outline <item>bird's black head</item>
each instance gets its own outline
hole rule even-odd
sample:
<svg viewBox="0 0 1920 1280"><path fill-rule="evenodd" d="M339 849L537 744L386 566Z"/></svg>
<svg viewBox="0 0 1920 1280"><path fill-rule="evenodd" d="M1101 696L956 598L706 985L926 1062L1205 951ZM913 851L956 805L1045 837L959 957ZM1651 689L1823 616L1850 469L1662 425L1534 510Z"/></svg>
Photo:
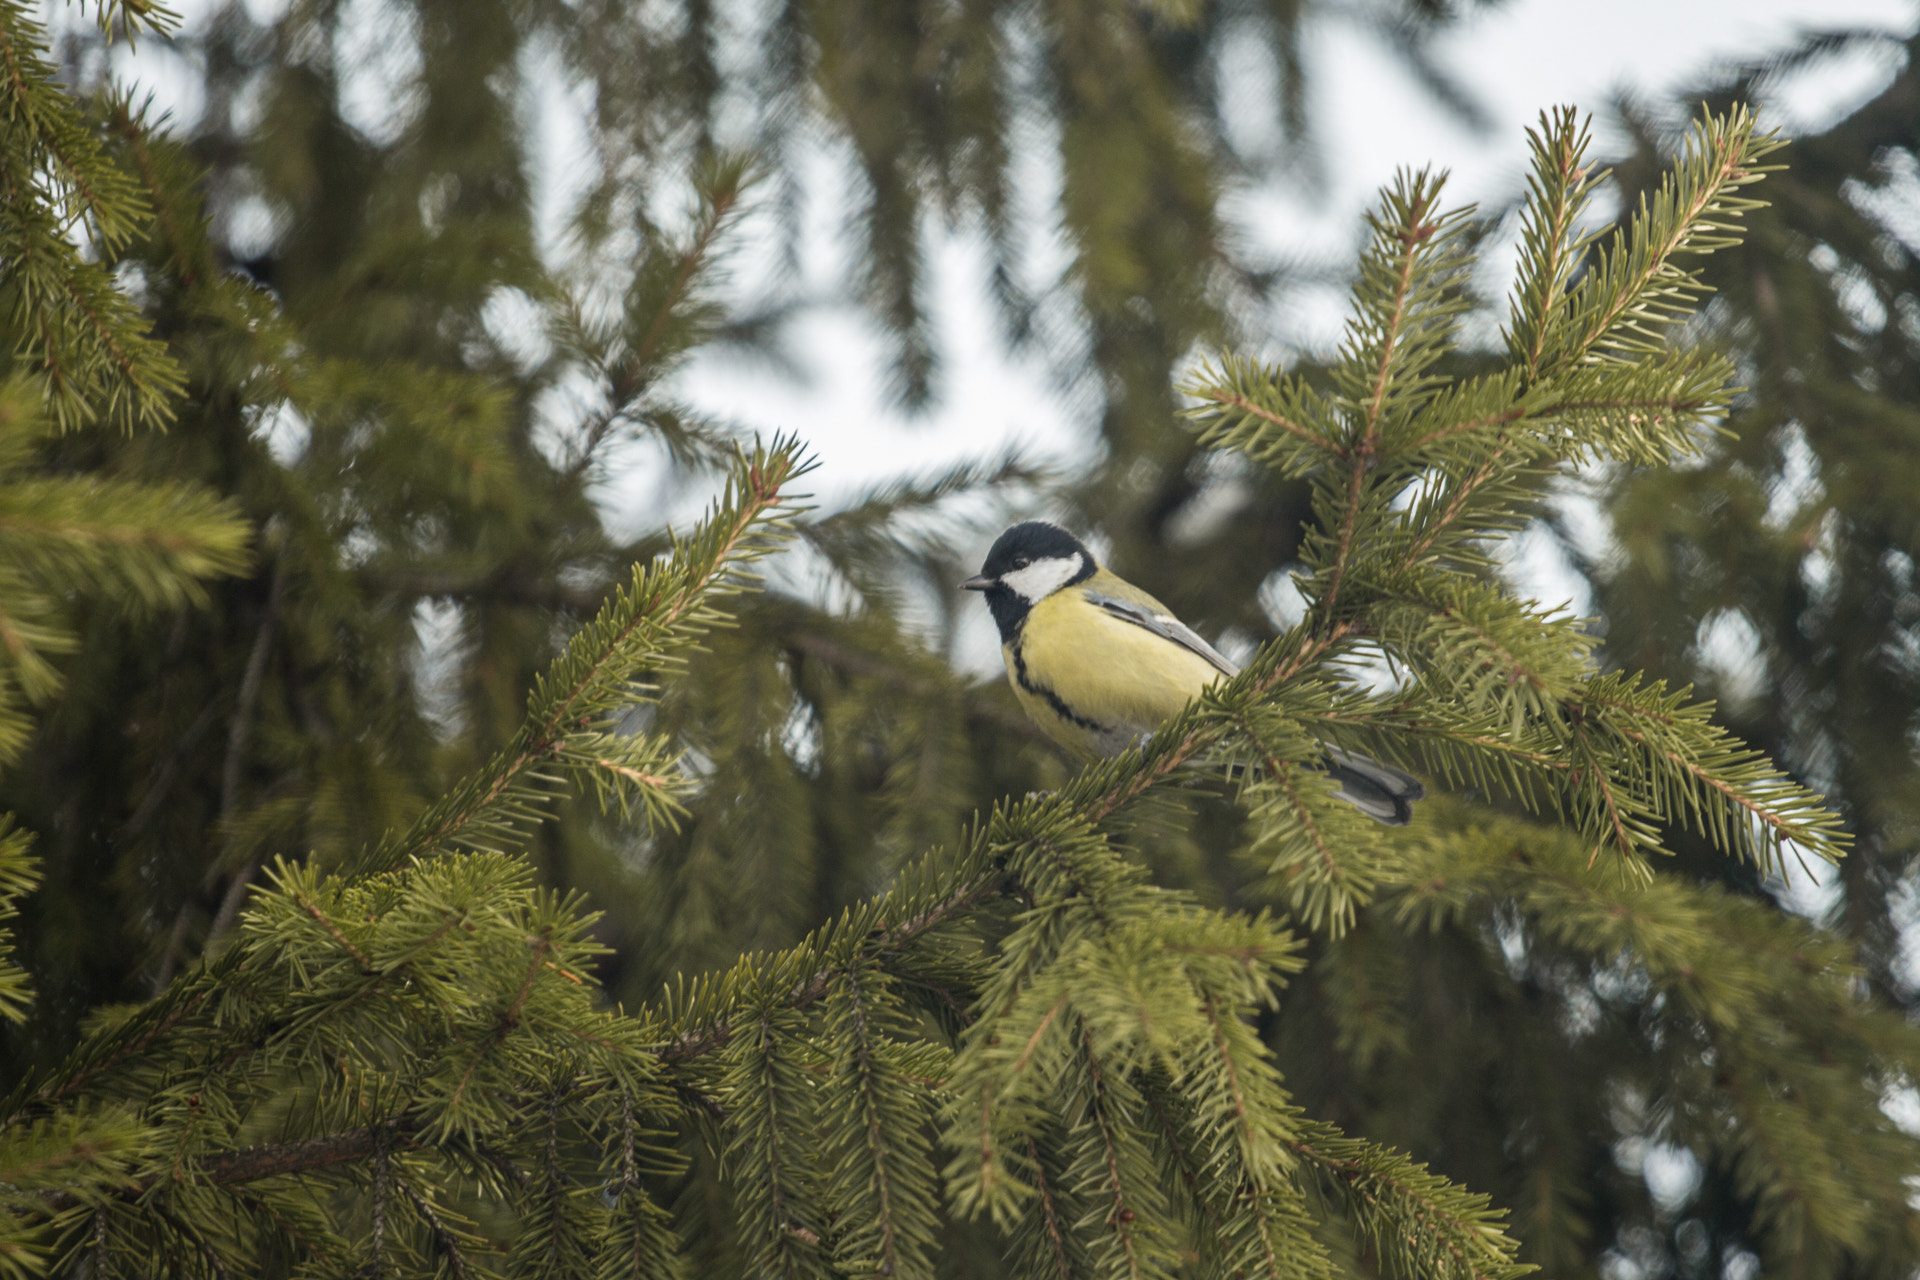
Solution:
<svg viewBox="0 0 1920 1280"><path fill-rule="evenodd" d="M1071 534L1055 524L1031 520L1009 527L993 544L978 575L961 584L966 589L983 591L1004 642L1012 640L1033 604L1060 589L1092 577L1099 567L1090 552Z"/></svg>

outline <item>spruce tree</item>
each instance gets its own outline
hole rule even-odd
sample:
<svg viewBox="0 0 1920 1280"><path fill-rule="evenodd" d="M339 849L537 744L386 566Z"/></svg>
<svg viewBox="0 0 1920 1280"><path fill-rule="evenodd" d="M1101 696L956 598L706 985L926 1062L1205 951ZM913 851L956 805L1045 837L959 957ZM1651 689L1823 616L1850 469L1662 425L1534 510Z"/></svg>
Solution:
<svg viewBox="0 0 1920 1280"><path fill-rule="evenodd" d="M1828 929L1875 999L1912 1017L1916 990L1908 956L1916 765L1910 735L1916 692L1907 639L1916 604L1905 567L1915 553L1907 488L1914 458L1916 243L1909 221L1917 87L1914 37L1862 31L1824 34L1709 84L1687 104L1767 100L1784 81L1834 55L1873 51L1903 64L1876 96L1823 131L1796 139L1745 244L1707 266L1718 298L1702 320L1702 332L1734 354L1745 390L1701 462L1687 470L1629 469L1595 478L1614 536L1609 548L1567 540L1593 584L1611 661L1696 684L1718 700L1718 720L1827 794L1856 836L1851 855L1830 874L1828 891L1786 901ZM1743 1250L1761 1253L1770 1269L1794 1261L1767 1251L1760 1204L1726 1167L1709 1163L1692 1197L1671 1207L1633 1206L1621 1216L1646 1267L1691 1270L1683 1244L1711 1256ZM1624 103L1634 153L1620 165L1628 191L1644 185L1673 144L1672 105ZM1918 1251L1912 1238L1888 1233L1850 1258L1803 1269L1805 1273L1907 1274ZM1679 835L1672 844L1692 873L1767 906L1782 887L1712 858ZM1888 1106L1898 1109L1912 1069L1886 1079Z"/></svg>
<svg viewBox="0 0 1920 1280"><path fill-rule="evenodd" d="M149 1002L100 1017L62 1062L23 1077L6 1104L5 1181L16 1270L636 1274L708 1269L925 1274L968 1249L998 1253L1016 1273L1519 1275L1515 1247L1485 1202L1402 1154L1299 1112L1261 1030L1307 959L1334 971L1367 920L1431 934L1514 897L1573 955L1633 955L1732 1074L1755 1073L1755 1105L1704 1122L1776 1211L1770 1230L1840 1244L1909 1216L1896 1189L1913 1155L1859 1083L1912 1057L1908 1029L1852 992L1843 962L1810 930L1659 876L1649 858L1667 821L1762 869L1841 852L1835 820L1808 794L1661 686L1594 668L1577 624L1498 588L1483 569L1556 462L1597 456L1651 464L1693 449L1724 406L1733 368L1721 357L1661 341L1702 292L1689 259L1731 244L1770 145L1740 112L1702 122L1669 181L1612 243L1596 251L1579 228L1592 177L1571 115L1542 122L1524 265L1500 362L1453 373L1472 224L1439 204L1440 181L1410 174L1385 195L1361 269L1348 345L1323 381L1224 357L1190 386L1204 439L1309 487L1317 517L1301 545L1308 615L1141 749L981 815L951 848L909 860L884 892L822 922L797 946L757 953L628 1011L596 1003L592 924L579 897L539 889L527 851L563 793L584 793L670 850L675 816L707 795L752 808L698 736L740 730L675 699L694 640L717 642L751 563L778 547L802 464L792 441L742 451L708 518L632 570L533 685L522 717L463 779L365 845L339 839L302 862L265 853L285 832L257 836L263 878L228 934ZM177 295L244 355L200 364L199 401L313 406L309 457L339 448L378 463L382 427L409 424L408 445L482 442L451 374L413 367L372 384L282 328L288 310L232 277L193 271L192 228L155 182ZM1395 842L1340 805L1316 767L1321 741L1369 749L1565 822L1559 832L1509 819L1498 839L1464 816ZM692 280L737 176L711 178L678 269L636 273L625 325L579 332L640 398L678 349L646 339L688 319ZM1128 856L1223 791L1244 828L1217 851L1257 867L1258 914L1202 906ZM487 455L447 486L352 507L350 580L407 531L486 508ZM310 562L273 578L249 654L269 650L282 610L311 609L327 578ZM816 546L861 537L857 517L810 534ZM137 159L156 142L124 116L117 135ZM612 416L582 424L589 445L616 427ZM1793 1159L1835 1150L1808 1178Z"/></svg>
<svg viewBox="0 0 1920 1280"><path fill-rule="evenodd" d="M1831 849L1818 809L1679 698L1592 668L1579 628L1512 601L1484 563L1562 461L1605 455L1666 476L1669 451L1699 450L1740 372L1633 331L1689 309L1688 271L1744 207L1723 185L1761 159L1741 123L1708 131L1670 204L1654 204L1607 259L1580 240L1577 204L1597 176L1564 118L1542 133L1525 274L1503 354L1458 349L1471 227L1410 178L1382 206L1342 361L1289 374L1226 358L1191 387L1208 441L1167 427L1167 367L1219 314L1185 261L1149 271L1130 252L1199 206L1146 199L1115 226L1074 202L1112 456L1059 500L1098 519L1117 565L1204 628L1266 645L1246 676L1138 756L1077 778L1037 742L1001 691L960 682L912 624L915 590L959 577L940 502L956 490L1031 479L1015 468L949 477L791 526L859 607L825 609L781 569L775 590L726 594L724 627L695 588L741 585L714 556L793 452L731 448L661 391L674 360L721 329L707 293L743 188L738 164L710 163L685 218L667 217L717 82L699 22L654 45L620 13L558 31L601 72L608 170L657 182L646 202L610 181L581 224L588 277L537 260L500 82L518 55L517 8L420 9L424 107L397 142L359 134L337 112L336 11L314 6L263 32L232 11L208 44L217 100L248 88L256 134L227 114L183 146L108 99L82 124L156 213L84 256L146 305L187 389L168 434L73 431L34 453L31 476L198 477L257 526L251 574L211 584L204 608L79 614L62 691L9 776L9 797L54 855L52 885L24 902L38 991L28 1035L10 1041L9 1259L93 1271L668 1271L943 1269L949 1274L1208 1271L1505 1274L1517 1258L1579 1272L1609 1251L1659 1261L1671 1218L1613 1159L1633 1142L1687 1145L1709 1165L1708 1239L1673 1232L1670 1258L1706 1272L1745 1247L1812 1274L1909 1269L1911 1144L1877 1108L1882 1086L1911 1074L1911 1032L1856 986L1847 942L1717 888ZM608 534L592 486L623 438L660 441L688 476L734 474L716 523L689 537ZM1505 813L1435 798L1405 838L1388 841L1317 790L1315 741L1374 750ZM1120 65L1172 89L1130 109L1173 112L1189 66L1240 10L1207 10L1197 39L1130 6L1055 16L1064 53L1132 52ZM949 83L869 78L799 41L787 85L841 84L846 115ZM1075 147L1185 137L1100 112L1067 89ZM413 636L419 601L442 602L461 638L444 667L424 666ZM260 193L284 229L260 257L234 252L235 206ZM1276 624L1257 588L1300 572L1306 619ZM133 395L110 380L77 390L80 420L110 422ZM530 351L488 310L530 305L552 342ZM928 125L927 155L994 154ZM1516 1210L1510 1239L1461 1184ZM586 386L588 410L553 412L555 395ZM929 165L892 165L912 196Z"/></svg>

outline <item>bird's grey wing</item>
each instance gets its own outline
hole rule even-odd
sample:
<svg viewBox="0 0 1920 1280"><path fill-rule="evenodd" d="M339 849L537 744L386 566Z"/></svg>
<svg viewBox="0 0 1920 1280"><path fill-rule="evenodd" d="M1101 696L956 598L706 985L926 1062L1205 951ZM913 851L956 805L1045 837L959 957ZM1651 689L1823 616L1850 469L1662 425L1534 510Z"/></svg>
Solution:
<svg viewBox="0 0 1920 1280"><path fill-rule="evenodd" d="M1238 675L1239 668L1178 619L1169 614L1095 591L1085 591L1086 600L1116 617L1147 630L1187 649L1206 660L1228 677Z"/></svg>
<svg viewBox="0 0 1920 1280"><path fill-rule="evenodd" d="M1419 780L1399 769L1354 752L1322 744L1327 772L1341 785L1334 794L1376 821L1389 825L1406 825L1412 817L1412 804L1426 795L1424 786Z"/></svg>

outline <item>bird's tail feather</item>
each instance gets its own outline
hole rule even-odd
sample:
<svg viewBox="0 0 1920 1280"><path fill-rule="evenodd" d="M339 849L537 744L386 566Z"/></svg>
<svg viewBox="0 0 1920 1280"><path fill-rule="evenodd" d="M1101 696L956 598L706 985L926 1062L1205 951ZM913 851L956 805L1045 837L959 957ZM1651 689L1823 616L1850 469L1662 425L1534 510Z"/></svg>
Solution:
<svg viewBox="0 0 1920 1280"><path fill-rule="evenodd" d="M1341 785L1334 795L1354 806L1367 816L1387 825L1405 825L1411 821L1413 803L1426 795L1424 785L1412 775L1363 755L1323 744L1327 772Z"/></svg>

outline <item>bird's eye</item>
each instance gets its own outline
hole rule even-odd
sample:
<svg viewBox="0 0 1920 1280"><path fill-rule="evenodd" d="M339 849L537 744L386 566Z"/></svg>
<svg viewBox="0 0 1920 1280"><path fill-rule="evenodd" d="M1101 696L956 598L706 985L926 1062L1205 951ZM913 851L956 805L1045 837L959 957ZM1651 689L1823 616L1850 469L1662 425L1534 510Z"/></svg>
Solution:
<svg viewBox="0 0 1920 1280"><path fill-rule="evenodd" d="M1016 570L1026 568L1030 563L1029 557L1024 556L1016 556L1012 562L1012 567Z"/></svg>

